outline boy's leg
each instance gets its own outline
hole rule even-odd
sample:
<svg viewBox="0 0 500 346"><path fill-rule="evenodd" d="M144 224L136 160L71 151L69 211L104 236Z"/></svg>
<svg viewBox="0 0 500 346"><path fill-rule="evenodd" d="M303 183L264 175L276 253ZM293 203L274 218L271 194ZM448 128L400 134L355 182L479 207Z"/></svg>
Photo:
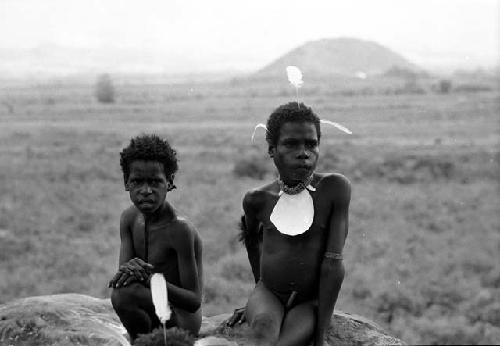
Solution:
<svg viewBox="0 0 500 346"><path fill-rule="evenodd" d="M188 331L195 336L197 336L201 326L202 316L202 311L200 307L197 311L193 313L174 307L172 309L174 313L171 320L172 320L174 326L184 329Z"/></svg>
<svg viewBox="0 0 500 346"><path fill-rule="evenodd" d="M113 289L111 296L111 301L114 309L130 336L132 341L136 339L139 334L149 333L158 324L158 320L155 315L150 290L141 284L137 283L133 283L128 286Z"/></svg>
<svg viewBox="0 0 500 346"><path fill-rule="evenodd" d="M283 318L284 308L282 304L278 298L260 282L259 282L250 296L246 308L246 314L248 322L256 339L257 345L263 346L266 345L276 345L280 333L280 329Z"/></svg>
<svg viewBox="0 0 500 346"><path fill-rule="evenodd" d="M306 346L311 343L314 332L316 321L316 301L308 301L297 305L288 311L285 315L279 338L278 346Z"/></svg>

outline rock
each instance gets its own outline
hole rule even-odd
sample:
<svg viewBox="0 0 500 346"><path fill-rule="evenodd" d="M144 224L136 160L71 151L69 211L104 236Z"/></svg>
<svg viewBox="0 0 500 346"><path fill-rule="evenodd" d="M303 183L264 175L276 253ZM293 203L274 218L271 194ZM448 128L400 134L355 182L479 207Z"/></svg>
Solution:
<svg viewBox="0 0 500 346"><path fill-rule="evenodd" d="M113 310L109 299L100 299L78 294L62 294L56 295L32 297L16 300L0 306L0 345L5 346L33 346L37 345L52 346L67 346L71 345L92 346L118 346L127 344L126 332ZM403 345L403 342L387 334L379 327L372 322L361 317L337 311L332 319L332 326L328 332L327 339L327 345ZM233 328L226 327L221 323L231 315L224 314L210 317L204 317L199 339L195 346L235 346L252 345L248 340L249 330L246 324Z"/></svg>
<svg viewBox="0 0 500 346"><path fill-rule="evenodd" d="M99 299L84 295L74 294L62 294L58 295L40 296L19 299L0 306L0 346L33 346L37 345L56 346L83 345L94 346L102 345L113 346L119 346L121 341L128 342L123 336L126 332L113 310L109 299Z"/></svg>
<svg viewBox="0 0 500 346"><path fill-rule="evenodd" d="M360 316L346 313L336 310L331 322L331 326L327 332L325 346L339 345L348 346L371 345L375 346L390 345L405 345L402 341L388 334L381 328L373 322L366 319ZM227 339L236 341L238 346L248 346L253 345L248 341L249 329L248 324L230 328L221 323L231 316L231 314L224 314L203 319L202 327L199 333L201 337L209 335L223 337Z"/></svg>

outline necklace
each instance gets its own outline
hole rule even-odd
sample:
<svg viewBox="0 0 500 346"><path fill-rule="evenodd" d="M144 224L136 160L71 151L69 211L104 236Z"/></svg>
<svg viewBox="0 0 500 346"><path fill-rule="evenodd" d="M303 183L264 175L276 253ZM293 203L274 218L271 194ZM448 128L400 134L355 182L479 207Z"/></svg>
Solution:
<svg viewBox="0 0 500 346"><path fill-rule="evenodd" d="M287 186L279 177L278 182L280 188L279 197L274 207L270 216L270 220L275 226L280 233L291 236L295 236L304 233L311 227L314 217L314 204L310 192L317 190L309 184L314 180L312 173L307 179L292 187Z"/></svg>
<svg viewBox="0 0 500 346"><path fill-rule="evenodd" d="M287 186L279 177L277 182L280 189L280 191L282 191L286 194L290 195L294 195L298 194L307 188L311 183L313 179L313 174L312 174L304 181L303 181L292 187Z"/></svg>

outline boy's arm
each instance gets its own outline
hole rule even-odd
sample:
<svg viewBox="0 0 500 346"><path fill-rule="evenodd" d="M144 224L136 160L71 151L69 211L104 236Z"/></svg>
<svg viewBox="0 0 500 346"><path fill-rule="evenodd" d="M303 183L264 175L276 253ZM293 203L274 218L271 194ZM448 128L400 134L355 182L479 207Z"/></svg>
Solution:
<svg viewBox="0 0 500 346"><path fill-rule="evenodd" d="M121 243L120 243L119 266L120 266L126 263L130 260L135 257L135 254L130 226L133 220L132 216L129 210L125 210L122 214L120 218L120 239Z"/></svg>
<svg viewBox="0 0 500 346"><path fill-rule="evenodd" d="M153 267L153 266L143 261L142 259L135 257L135 253L132 239L131 226L134 221L134 215L129 208L122 213L120 220L120 243L119 266L118 271L109 283L108 287L118 288L123 286L127 286L134 281L139 281L146 282Z"/></svg>
<svg viewBox="0 0 500 346"><path fill-rule="evenodd" d="M201 305L202 287L202 268L197 265L201 261L202 249L201 242L195 230L189 225L183 222L180 226L177 253L178 264L180 280L180 287L169 282L166 276L169 300L176 306L190 312L196 312ZM200 257L197 261L197 255Z"/></svg>
<svg viewBox="0 0 500 346"><path fill-rule="evenodd" d="M109 283L109 287L116 288L122 286L125 282L130 276L129 272L122 269L122 266L134 257L134 252L132 238L129 227L130 219L129 210L125 210L121 215L120 220L120 241L119 264L119 268L117 272Z"/></svg>
<svg viewBox="0 0 500 346"><path fill-rule="evenodd" d="M334 197L333 208L330 221L328 238L325 253L322 262L320 272L318 300L318 309L317 322L314 340L314 346L323 346L324 333L329 324L345 273L344 266L342 260L342 251L348 231L348 212L351 190L349 181L344 176L331 176L335 180L328 184L328 189Z"/></svg>
<svg viewBox="0 0 500 346"><path fill-rule="evenodd" d="M256 284L260 279L260 263L261 247L260 223L256 215L256 199L255 192L248 192L243 199L243 203L244 215L241 220L242 234L242 239L243 239L254 278Z"/></svg>
<svg viewBox="0 0 500 346"><path fill-rule="evenodd" d="M241 230L240 239L244 244L247 251L247 255L250 263L255 283L259 282L260 276L260 261L262 236L259 222L256 216L256 204L257 206L255 192L248 192L243 199L243 205L244 215L242 216L240 226ZM226 321L226 325L231 327L238 323L240 324L244 322L246 318L245 314L246 308L241 308L235 309L233 315Z"/></svg>

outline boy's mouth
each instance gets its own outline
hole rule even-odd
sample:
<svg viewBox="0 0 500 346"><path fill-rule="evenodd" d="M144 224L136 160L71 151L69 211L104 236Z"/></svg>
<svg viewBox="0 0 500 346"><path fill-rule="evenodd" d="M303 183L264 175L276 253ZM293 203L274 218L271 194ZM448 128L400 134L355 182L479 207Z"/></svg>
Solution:
<svg viewBox="0 0 500 346"><path fill-rule="evenodd" d="M308 165L299 165L294 167L295 170L301 172L307 172L311 171L312 167Z"/></svg>

